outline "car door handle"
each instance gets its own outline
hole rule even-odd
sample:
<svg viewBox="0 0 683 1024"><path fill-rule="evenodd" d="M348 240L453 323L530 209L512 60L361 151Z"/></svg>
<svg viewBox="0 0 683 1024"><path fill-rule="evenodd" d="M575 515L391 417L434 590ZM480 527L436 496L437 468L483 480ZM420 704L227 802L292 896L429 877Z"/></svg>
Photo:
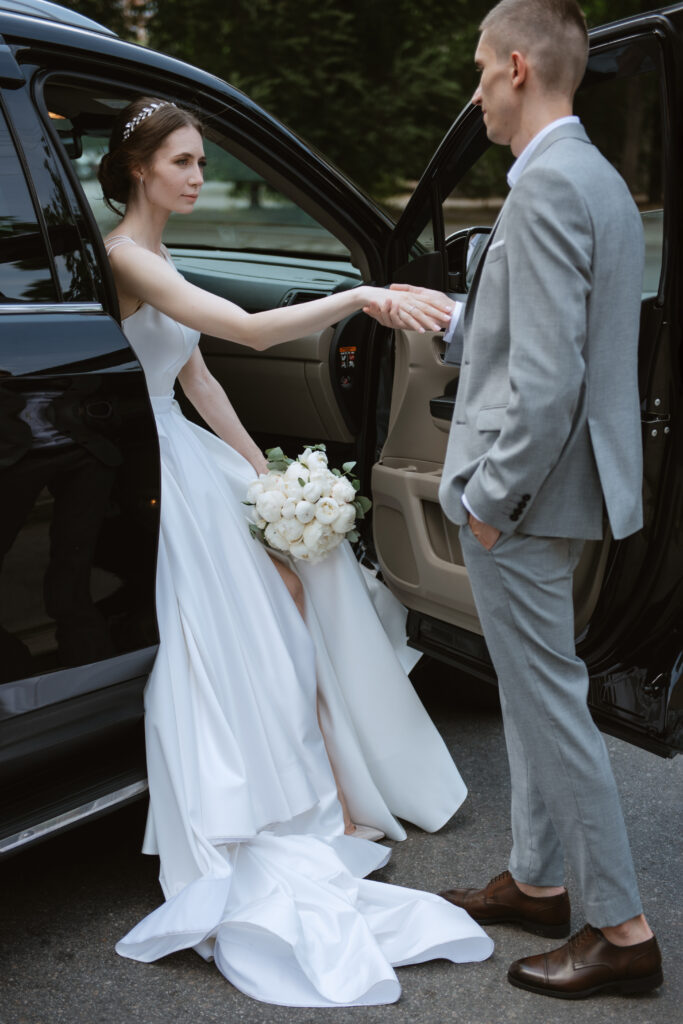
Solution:
<svg viewBox="0 0 683 1024"><path fill-rule="evenodd" d="M442 395L430 399L430 412L433 418L450 421L453 417L455 399L455 395Z"/></svg>

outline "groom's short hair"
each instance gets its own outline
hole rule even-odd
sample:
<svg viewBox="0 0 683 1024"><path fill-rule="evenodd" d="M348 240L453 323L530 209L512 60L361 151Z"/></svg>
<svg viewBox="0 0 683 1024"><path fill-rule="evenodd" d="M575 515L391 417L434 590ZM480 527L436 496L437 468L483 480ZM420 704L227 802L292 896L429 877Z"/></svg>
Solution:
<svg viewBox="0 0 683 1024"><path fill-rule="evenodd" d="M487 39L499 58L504 58L516 50L529 57L542 84L551 92L574 94L584 74L588 55L588 37L585 17L576 0L502 0L487 14L480 26L480 32L486 32Z"/></svg>

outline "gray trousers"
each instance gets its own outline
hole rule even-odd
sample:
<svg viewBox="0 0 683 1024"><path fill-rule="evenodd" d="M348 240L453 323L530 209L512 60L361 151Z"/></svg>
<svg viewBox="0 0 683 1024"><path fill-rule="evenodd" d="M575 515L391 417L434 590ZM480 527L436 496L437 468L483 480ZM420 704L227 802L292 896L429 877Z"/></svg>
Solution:
<svg viewBox="0 0 683 1024"><path fill-rule="evenodd" d="M617 925L643 912L618 795L605 744L587 709L588 673L575 651L572 579L584 541L535 537L516 533L503 535L488 553L466 525L460 529L461 545L484 634L498 678L512 785L511 809L513 845L508 868L516 881L539 886L564 885L566 856L580 886L587 920L596 927Z"/></svg>

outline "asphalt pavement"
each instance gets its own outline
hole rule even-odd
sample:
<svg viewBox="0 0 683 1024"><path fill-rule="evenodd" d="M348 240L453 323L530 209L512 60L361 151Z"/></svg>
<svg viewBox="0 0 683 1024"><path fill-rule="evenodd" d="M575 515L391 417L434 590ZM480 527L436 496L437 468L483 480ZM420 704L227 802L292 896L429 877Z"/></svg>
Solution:
<svg viewBox="0 0 683 1024"><path fill-rule="evenodd" d="M506 982L507 966L515 958L551 948L556 943L501 925L489 929L497 947L490 961L456 966L443 961L399 969L403 993L399 1002L389 1006L324 1010L283 1008L254 1002L231 987L214 968L189 950L149 966L121 959L114 952L114 942L160 902L156 860L139 854L145 807L139 804L42 844L0 864L0 1024L254 1024L569 1024L678 1024L683 1018L683 918L681 894L681 838L683 834L683 757L668 761L613 739L607 739L628 825L646 911L661 945L665 961L665 984L657 993L632 997L606 996L577 1002L549 999L515 989ZM505 868L509 843L507 767L499 711L487 701L467 701L447 673L422 693L469 786L469 798L448 826L433 836L410 827L407 841L395 844L390 864L375 876L382 880L434 891L452 885L481 884ZM575 930L584 923L580 901L569 879Z"/></svg>

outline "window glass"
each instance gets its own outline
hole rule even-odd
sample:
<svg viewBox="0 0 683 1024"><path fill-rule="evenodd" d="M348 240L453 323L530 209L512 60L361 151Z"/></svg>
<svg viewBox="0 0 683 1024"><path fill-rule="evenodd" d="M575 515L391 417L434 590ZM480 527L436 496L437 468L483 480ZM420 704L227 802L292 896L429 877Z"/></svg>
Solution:
<svg viewBox="0 0 683 1024"><path fill-rule="evenodd" d="M207 162L204 187L191 215L171 214L164 236L167 245L178 247L204 247L235 251L309 255L317 257L351 258L348 248L299 206L276 189L261 176L228 151L223 140L214 134L204 140ZM119 219L105 206L97 177L97 166L108 145L108 131L97 135L90 134L82 139L82 154L73 161L101 231L104 235L115 226Z"/></svg>
<svg viewBox="0 0 683 1024"><path fill-rule="evenodd" d="M0 112L0 303L53 302L58 298L52 277L49 260L19 159L2 112Z"/></svg>
<svg viewBox="0 0 683 1024"><path fill-rule="evenodd" d="M654 43L636 42L595 55L591 60L585 83L577 97L576 112L581 118L591 139L623 176L641 212L645 237L645 270L643 290L646 297L657 294L661 270L663 239L663 159L660 85Z"/></svg>

